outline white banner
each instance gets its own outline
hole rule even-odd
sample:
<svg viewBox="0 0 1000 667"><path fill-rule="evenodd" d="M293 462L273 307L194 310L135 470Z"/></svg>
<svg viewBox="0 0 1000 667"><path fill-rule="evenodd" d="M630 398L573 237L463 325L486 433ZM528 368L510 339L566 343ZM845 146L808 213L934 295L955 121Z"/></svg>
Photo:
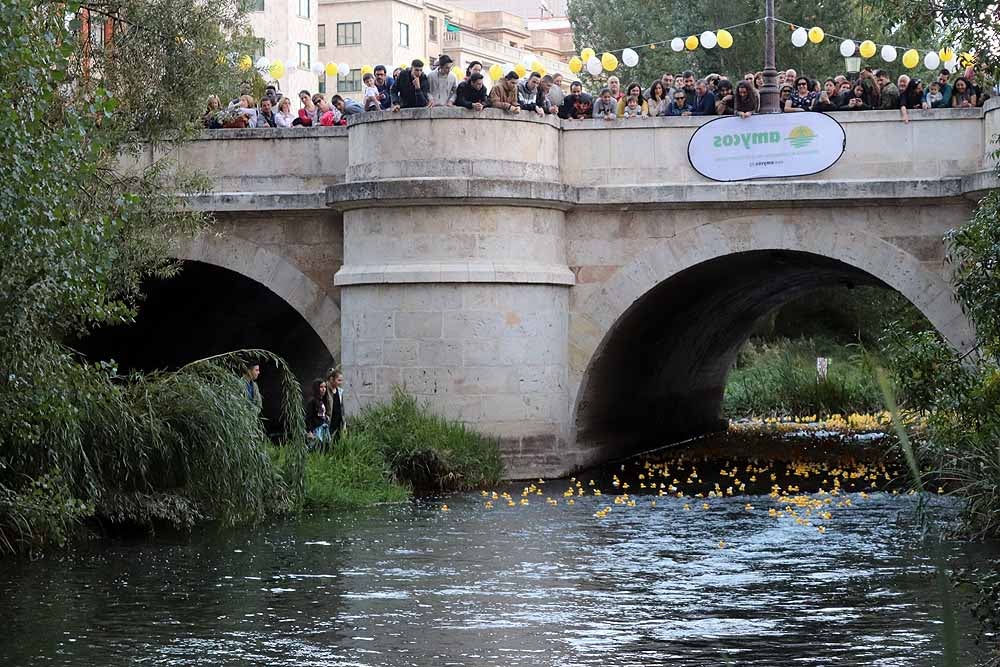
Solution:
<svg viewBox="0 0 1000 667"><path fill-rule="evenodd" d="M756 114L746 119L735 116L722 117L704 124L695 131L688 144L688 160L700 174L717 181L730 181L810 175L823 171L837 162L845 150L846 136L843 127L831 117L823 113L803 112L797 113Z"/></svg>

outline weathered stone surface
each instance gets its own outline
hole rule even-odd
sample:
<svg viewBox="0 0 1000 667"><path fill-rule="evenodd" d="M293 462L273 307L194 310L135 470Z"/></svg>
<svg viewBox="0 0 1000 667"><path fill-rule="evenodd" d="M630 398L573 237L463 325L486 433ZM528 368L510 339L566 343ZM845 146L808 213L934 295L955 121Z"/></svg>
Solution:
<svg viewBox="0 0 1000 667"><path fill-rule="evenodd" d="M611 122L570 121L445 108L352 116L348 128L211 132L183 149L186 163L201 165L216 178L217 192L188 199L188 205L218 213L216 232L177 245L177 256L229 268L271 288L309 321L334 355L342 354L351 412L389 396L396 385L416 395L439 413L500 436L511 477L559 474L642 445L718 427L717 411L729 365L758 315L813 288L835 284L881 284L903 293L960 350L973 342L967 322L951 295L941 236L968 218L978 194L997 185L989 140L1000 131L1000 101L991 100L985 109L912 112L909 125L895 112L833 115L847 131L846 155L832 168L808 178L714 184L693 171L685 158L688 139L704 118L661 118ZM945 142L949 151L926 151ZM149 152L137 166L158 157Z"/></svg>

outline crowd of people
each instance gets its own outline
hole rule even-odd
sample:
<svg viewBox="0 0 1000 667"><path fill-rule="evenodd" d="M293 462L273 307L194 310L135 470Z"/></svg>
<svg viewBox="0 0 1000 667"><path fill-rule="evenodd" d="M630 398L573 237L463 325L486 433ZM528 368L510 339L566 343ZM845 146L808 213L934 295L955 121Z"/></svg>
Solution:
<svg viewBox="0 0 1000 667"><path fill-rule="evenodd" d="M544 75L530 71L522 78L513 70L487 89L483 63L471 62L461 82L453 72L451 56L441 55L430 69L420 60L414 60L408 68L397 68L390 74L383 64L363 76L362 102L338 95L311 94L308 90L299 91L299 108L293 112L291 100L271 84L258 104L250 94L231 101L225 108L217 96L209 97L203 123L207 128L240 127L301 127L346 125L349 115L367 112L454 105L476 112L492 107L513 114L532 113L570 119L621 119L658 116L752 115L760 111L760 91L764 82L763 72L749 72L737 81L715 73L696 78L694 72L667 73L647 86L632 81L623 88L617 76L608 77L606 86L595 95L584 92L582 82L572 81L565 92L562 74ZM840 74L822 81L800 75L793 69L777 73L781 112L900 110L905 121L909 110L982 106L989 93L976 83L972 67L959 76L944 68L928 81L901 73L895 80L887 70L866 68L853 78Z"/></svg>

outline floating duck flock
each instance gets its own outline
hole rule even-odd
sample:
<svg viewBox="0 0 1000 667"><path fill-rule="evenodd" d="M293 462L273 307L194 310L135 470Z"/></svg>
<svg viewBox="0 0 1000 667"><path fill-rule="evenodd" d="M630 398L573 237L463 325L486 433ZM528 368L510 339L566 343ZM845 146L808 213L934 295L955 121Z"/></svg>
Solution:
<svg viewBox="0 0 1000 667"><path fill-rule="evenodd" d="M850 438L836 440L833 444L824 436L821 460L810 460L800 455L815 447L816 442L787 445L784 452L769 452L770 459L757 458L752 446L733 450L734 436L772 431L787 432L814 431L848 436L884 430L890 419L888 413L872 415L835 416L819 421L815 416L757 419L731 424L724 453L718 447L694 442L684 449L671 449L659 455L648 455L564 481L559 479L558 490L547 492L547 481L542 478L523 487L519 494L506 490L480 490L483 511L514 510L532 505L573 507L580 499L591 497L607 498L607 503L591 513L598 522L641 505L652 507L680 504L684 512L732 511L732 502L722 500L745 495L744 512L765 514L770 518L825 535L835 514L861 505L875 494L912 494L902 463L884 442L873 458L871 448L852 446ZM591 512L594 503L587 503L584 511ZM450 512L448 505L439 505L442 512ZM944 494L946 489L939 487L936 492ZM726 548L726 542L720 541L719 548ZM869 460L858 460L861 453Z"/></svg>

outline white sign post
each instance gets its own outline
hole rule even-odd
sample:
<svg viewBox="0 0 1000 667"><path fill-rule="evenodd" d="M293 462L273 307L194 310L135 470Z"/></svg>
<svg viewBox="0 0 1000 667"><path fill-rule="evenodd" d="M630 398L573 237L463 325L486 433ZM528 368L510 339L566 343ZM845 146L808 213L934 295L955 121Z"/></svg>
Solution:
<svg viewBox="0 0 1000 667"><path fill-rule="evenodd" d="M704 124L695 131L688 144L688 158L695 170L708 178L718 181L730 181L810 175L823 171L837 162L845 150L846 135L842 126L829 115L813 112L796 113L756 114L746 119L735 116L722 117Z"/></svg>

